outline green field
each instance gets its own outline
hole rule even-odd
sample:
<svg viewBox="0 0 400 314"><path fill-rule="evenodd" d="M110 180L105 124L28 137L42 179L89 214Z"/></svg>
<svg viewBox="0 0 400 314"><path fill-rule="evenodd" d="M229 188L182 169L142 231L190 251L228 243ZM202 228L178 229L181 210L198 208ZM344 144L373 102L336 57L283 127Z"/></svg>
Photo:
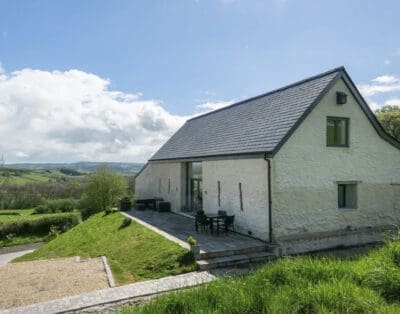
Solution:
<svg viewBox="0 0 400 314"><path fill-rule="evenodd" d="M84 258L106 255L115 279L118 284L124 284L149 279L153 279L194 270L195 264L187 250L144 227L134 222L126 227L121 227L124 219L123 214L117 213L109 214L99 213L66 232L36 251L17 259L16 261L23 261L74 256L80 256Z"/></svg>
<svg viewBox="0 0 400 314"><path fill-rule="evenodd" d="M0 222L7 222L21 219L22 218L27 218L29 219L34 217L38 215L33 216L34 208L30 208L32 209L14 209L0 210Z"/></svg>
<svg viewBox="0 0 400 314"><path fill-rule="evenodd" d="M0 184L15 184L22 185L28 183L32 183L36 182L40 183L51 182L62 182L74 180L81 180L87 177L87 173L83 172L78 175L69 175L64 173L57 169L52 169L48 170L42 169L22 169L2 168L0 171Z"/></svg>
<svg viewBox="0 0 400 314"><path fill-rule="evenodd" d="M341 260L333 258L291 257L284 258L263 267L249 275L220 279L198 288L170 294L156 298L148 304L124 308L121 313L239 313L369 313L400 313L400 239L386 244L383 248L375 250L366 256L351 260Z"/></svg>
<svg viewBox="0 0 400 314"><path fill-rule="evenodd" d="M59 215L59 213L49 214L33 214L34 210L34 208L30 208L32 209L12 209L0 210L0 222L10 222L20 220L22 219L27 220L34 220L39 219L43 217L55 216Z"/></svg>

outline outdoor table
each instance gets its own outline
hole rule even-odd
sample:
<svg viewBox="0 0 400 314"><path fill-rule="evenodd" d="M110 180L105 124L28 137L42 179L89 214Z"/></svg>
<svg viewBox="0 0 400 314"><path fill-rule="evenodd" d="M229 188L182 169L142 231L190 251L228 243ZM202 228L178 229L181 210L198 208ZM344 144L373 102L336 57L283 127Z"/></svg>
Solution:
<svg viewBox="0 0 400 314"><path fill-rule="evenodd" d="M217 235L219 235L219 224L220 220L223 220L226 216L227 215L222 215L215 213L205 213L206 217L210 220L210 226L211 234L213 234L213 225L214 221L216 222L217 226Z"/></svg>

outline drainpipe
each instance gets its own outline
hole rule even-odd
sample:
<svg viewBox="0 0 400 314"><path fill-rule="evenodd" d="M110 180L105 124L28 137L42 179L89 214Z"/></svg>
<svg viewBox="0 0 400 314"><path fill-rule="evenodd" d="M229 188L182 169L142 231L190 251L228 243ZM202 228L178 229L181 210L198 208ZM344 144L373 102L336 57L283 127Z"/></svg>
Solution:
<svg viewBox="0 0 400 314"><path fill-rule="evenodd" d="M264 158L264 159L267 163L268 169L268 208L269 228L269 243L272 243L272 235L273 231L272 226L272 200L271 181L271 159L269 158L267 158L267 153L265 153Z"/></svg>

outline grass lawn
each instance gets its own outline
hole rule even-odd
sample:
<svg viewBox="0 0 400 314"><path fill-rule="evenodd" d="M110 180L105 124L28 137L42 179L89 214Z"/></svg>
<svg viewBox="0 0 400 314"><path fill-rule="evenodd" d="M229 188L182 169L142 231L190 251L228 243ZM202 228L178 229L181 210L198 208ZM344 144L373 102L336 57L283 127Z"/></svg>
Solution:
<svg viewBox="0 0 400 314"><path fill-rule="evenodd" d="M30 208L32 209L8 209L0 210L0 222L5 222L18 220L23 218L24 219L28 219L32 218L36 216L42 216L40 215L32 215L33 211L34 213L34 208Z"/></svg>
<svg viewBox="0 0 400 314"><path fill-rule="evenodd" d="M133 221L129 226L123 228L122 223L125 217L119 213L107 214L99 213L51 241L33 253L18 258L14 261L23 261L74 256L80 256L84 258L106 255L116 282L120 285L147 279L153 279L195 270L195 264L187 250Z"/></svg>
<svg viewBox="0 0 400 314"><path fill-rule="evenodd" d="M3 222L10 222L20 220L35 220L39 219L43 217L48 217L60 215L61 213L39 214L33 214L34 210L34 208L30 209L12 209L0 210L0 223Z"/></svg>
<svg viewBox="0 0 400 314"><path fill-rule="evenodd" d="M386 244L383 248L375 250L366 256L351 260L342 260L330 258L293 257L283 258L274 263L265 266L250 275L219 279L209 284L193 289L170 294L156 298L148 304L123 308L122 313L239 313L400 313L400 239Z"/></svg>

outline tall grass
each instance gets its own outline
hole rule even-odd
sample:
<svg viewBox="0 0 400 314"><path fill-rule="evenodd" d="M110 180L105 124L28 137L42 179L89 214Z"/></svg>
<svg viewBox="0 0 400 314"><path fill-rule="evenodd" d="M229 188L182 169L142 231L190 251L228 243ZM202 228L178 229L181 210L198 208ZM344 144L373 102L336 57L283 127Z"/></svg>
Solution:
<svg viewBox="0 0 400 314"><path fill-rule="evenodd" d="M400 313L400 240L397 239L372 252L365 256L350 260L341 260L333 258L289 257L273 262L246 276L220 279L201 287L186 291L178 292L159 297L147 304L139 306L124 308L121 312L128 313L225 313L395 313Z"/></svg>

